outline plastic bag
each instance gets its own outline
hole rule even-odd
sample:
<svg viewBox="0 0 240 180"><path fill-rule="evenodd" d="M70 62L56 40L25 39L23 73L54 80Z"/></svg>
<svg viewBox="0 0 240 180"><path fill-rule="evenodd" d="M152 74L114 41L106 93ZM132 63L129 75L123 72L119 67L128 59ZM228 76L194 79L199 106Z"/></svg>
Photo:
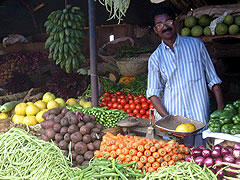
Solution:
<svg viewBox="0 0 240 180"><path fill-rule="evenodd" d="M211 31L212 35L215 35L215 31L217 24L222 23L224 20L225 16L226 16L230 13L228 12L224 12L223 15L222 15L215 19L211 22L209 27Z"/></svg>

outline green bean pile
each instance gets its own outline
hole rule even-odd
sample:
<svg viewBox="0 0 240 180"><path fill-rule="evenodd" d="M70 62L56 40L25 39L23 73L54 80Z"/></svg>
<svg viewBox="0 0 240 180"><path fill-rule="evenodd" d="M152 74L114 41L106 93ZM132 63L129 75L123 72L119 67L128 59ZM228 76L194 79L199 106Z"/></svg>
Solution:
<svg viewBox="0 0 240 180"><path fill-rule="evenodd" d="M79 110L83 112L85 114L94 115L96 119L96 122L102 124L106 130L106 128L112 128L117 127L117 122L120 120L122 120L128 117L127 113L121 110L115 109L110 110L106 107L101 107L83 108L79 107L67 106L67 110L68 109L72 111Z"/></svg>
<svg viewBox="0 0 240 180"><path fill-rule="evenodd" d="M87 180L95 180L99 179L108 180L136 180L140 179L146 175L141 173L141 170L137 170L135 166L136 162L132 162L128 164L122 164L116 163L114 159L110 160L102 159L97 159L90 162L88 167L82 167L82 173L78 176L77 176L73 179L80 180L80 179ZM129 166L134 166L130 169Z"/></svg>
<svg viewBox="0 0 240 180"><path fill-rule="evenodd" d="M208 168L205 165L204 168L200 167L200 166L193 162L186 162L188 161L184 162L178 163L174 166L171 166L163 168L161 170L153 172L154 173L147 173L147 174L143 180L165 180L163 179L172 180L217 180L217 178L215 174Z"/></svg>
<svg viewBox="0 0 240 180"><path fill-rule="evenodd" d="M9 180L59 180L68 180L73 178L77 175L73 173L79 174L81 170L79 169L70 167L70 161L65 157L60 149L53 143L44 141L39 139L35 136L31 135L22 129L16 128L12 128L6 133L0 136L0 163L1 161L0 170L0 179Z"/></svg>

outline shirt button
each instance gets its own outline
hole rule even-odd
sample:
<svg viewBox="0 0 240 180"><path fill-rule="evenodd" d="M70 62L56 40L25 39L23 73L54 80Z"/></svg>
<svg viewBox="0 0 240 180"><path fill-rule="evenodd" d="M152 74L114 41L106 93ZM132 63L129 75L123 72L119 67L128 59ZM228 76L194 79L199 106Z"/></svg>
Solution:
<svg viewBox="0 0 240 180"><path fill-rule="evenodd" d="M169 87L169 90L171 90L171 87Z"/></svg>

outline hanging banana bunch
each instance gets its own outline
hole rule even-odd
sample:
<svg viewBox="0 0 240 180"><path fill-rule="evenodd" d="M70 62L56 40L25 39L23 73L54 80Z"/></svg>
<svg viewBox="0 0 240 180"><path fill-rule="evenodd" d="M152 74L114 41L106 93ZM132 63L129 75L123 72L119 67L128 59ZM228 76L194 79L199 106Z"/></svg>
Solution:
<svg viewBox="0 0 240 180"><path fill-rule="evenodd" d="M84 37L83 31L84 23L85 25L85 20L81 12L79 7L67 7L66 9L54 11L49 15L47 20L44 25L46 27L46 31L49 35L49 37L45 43L45 48L49 50L49 59L53 59L56 63L58 65L63 69L65 69L68 74L73 70L78 70L81 64L85 63L85 58L82 52L81 47L81 43Z"/></svg>

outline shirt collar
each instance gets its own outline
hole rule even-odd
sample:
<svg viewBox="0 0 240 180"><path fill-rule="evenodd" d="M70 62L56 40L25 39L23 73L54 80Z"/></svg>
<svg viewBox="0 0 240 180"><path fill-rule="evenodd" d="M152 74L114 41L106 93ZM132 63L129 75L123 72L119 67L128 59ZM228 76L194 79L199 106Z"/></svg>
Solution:
<svg viewBox="0 0 240 180"><path fill-rule="evenodd" d="M175 43L174 41L174 43L173 47L178 46L180 45L181 37L178 33L177 36ZM161 46L165 49L170 49L170 48L167 44L166 45L162 39L162 45L164 46Z"/></svg>

